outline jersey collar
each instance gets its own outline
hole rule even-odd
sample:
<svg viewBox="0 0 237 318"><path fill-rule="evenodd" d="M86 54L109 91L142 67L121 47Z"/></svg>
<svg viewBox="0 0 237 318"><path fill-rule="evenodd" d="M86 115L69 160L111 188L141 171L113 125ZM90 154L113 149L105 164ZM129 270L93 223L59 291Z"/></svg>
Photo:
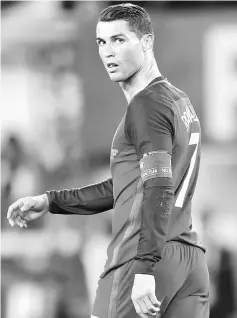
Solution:
<svg viewBox="0 0 237 318"><path fill-rule="evenodd" d="M159 82L164 82L166 80L164 76L160 75L162 76L157 77L150 82L145 88L146 89L154 84L161 83Z"/></svg>

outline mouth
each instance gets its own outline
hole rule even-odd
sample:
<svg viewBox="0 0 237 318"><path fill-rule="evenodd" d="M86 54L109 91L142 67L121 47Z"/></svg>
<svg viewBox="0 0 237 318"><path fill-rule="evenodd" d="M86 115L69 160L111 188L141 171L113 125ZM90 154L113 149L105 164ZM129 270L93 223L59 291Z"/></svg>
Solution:
<svg viewBox="0 0 237 318"><path fill-rule="evenodd" d="M107 67L110 73L111 72L112 72L116 70L118 66L118 64L114 63L107 63Z"/></svg>

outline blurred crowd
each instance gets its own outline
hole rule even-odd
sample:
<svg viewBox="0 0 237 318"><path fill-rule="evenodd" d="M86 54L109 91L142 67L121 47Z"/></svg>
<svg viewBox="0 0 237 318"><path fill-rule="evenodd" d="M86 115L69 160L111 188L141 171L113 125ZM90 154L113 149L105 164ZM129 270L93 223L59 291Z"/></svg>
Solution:
<svg viewBox="0 0 237 318"><path fill-rule="evenodd" d="M105 73L99 59L95 42L95 29L97 16L101 9L112 2L74 1L1 1L2 27L1 62L1 268L1 318L84 318L88 317L95 295L98 277L102 271L106 257L106 249L111 237L111 211L93 216L56 216L51 214L32 222L27 229L11 228L6 219L7 207L20 197L41 194L47 190L79 187L103 180L109 176L109 151L113 135L126 107L126 103L118 87L110 82ZM203 136L203 149L200 175L193 204L193 221L207 250L207 260L210 273L211 318L237 318L237 199L236 195L237 181L237 111L237 72L236 68L237 54L237 6L203 2L192 6L188 3L143 1L138 3L146 8L151 16L156 36L155 54L162 74L189 95L202 124Z"/></svg>

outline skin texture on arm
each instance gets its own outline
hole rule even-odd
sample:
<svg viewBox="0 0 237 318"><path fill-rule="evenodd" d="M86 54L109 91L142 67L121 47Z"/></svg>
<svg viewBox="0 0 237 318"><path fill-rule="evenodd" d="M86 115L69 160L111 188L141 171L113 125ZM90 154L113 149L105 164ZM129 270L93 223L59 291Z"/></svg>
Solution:
<svg viewBox="0 0 237 318"><path fill-rule="evenodd" d="M134 270L136 274L149 274L153 275L155 263L161 259L168 228L169 218L173 204L173 190L171 165L172 141L174 134L173 111L165 105L153 100L153 98L148 96L137 96L131 103L128 109L125 126L125 131L127 138L135 147L140 165L143 184L143 200L141 220L140 238L134 265Z"/></svg>
<svg viewBox="0 0 237 318"><path fill-rule="evenodd" d="M111 178L105 181L100 183L94 184L80 188L67 189L61 190L55 190L47 191L46 194L48 198L49 204L49 212L56 214L69 214L90 215L100 213L112 209L114 201L113 196L113 182Z"/></svg>

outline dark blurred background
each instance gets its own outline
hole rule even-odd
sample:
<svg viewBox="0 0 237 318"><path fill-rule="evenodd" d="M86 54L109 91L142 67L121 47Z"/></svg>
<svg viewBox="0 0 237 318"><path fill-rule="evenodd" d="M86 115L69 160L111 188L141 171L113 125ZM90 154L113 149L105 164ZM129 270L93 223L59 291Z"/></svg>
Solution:
<svg viewBox="0 0 237 318"><path fill-rule="evenodd" d="M95 296L98 277L102 271L106 257L106 249L111 237L111 211L93 217L48 215L31 223L28 229L11 228L6 219L7 207L19 197L41 194L47 190L78 187L103 180L110 175L109 166L110 145L115 131L126 108L126 101L118 85L110 81L99 58L95 38L95 28L99 12L108 5L121 2L81 1L1 1L1 231L1 318L87 318ZM199 117L202 125L202 157L200 175L193 204L194 225L207 248L207 259L210 272L211 288L211 318L237 318L237 310L237 143L237 2L227 2L129 1L145 7L151 16L156 37L155 54L161 72L170 81L188 94Z"/></svg>

